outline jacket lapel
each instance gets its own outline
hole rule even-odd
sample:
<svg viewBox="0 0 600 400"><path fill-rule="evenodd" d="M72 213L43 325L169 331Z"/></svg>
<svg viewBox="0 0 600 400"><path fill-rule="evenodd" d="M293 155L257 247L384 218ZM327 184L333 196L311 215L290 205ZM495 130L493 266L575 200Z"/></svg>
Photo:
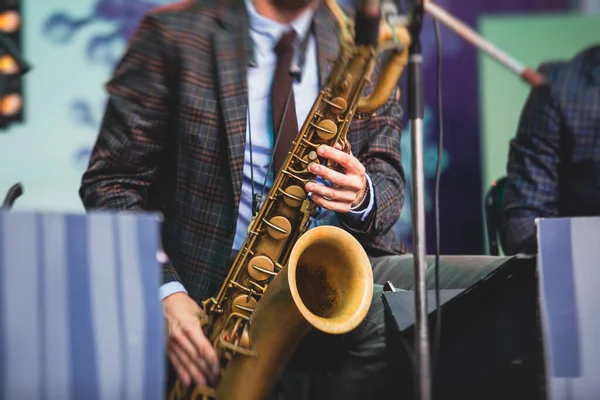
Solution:
<svg viewBox="0 0 600 400"><path fill-rule="evenodd" d="M220 31L214 35L213 49L216 62L219 96L226 134L234 198L234 205L238 205L240 200L246 138L247 109L248 105L247 78L247 68L250 58L249 21L243 0L224 0L219 2L219 13L218 17L221 24ZM315 14L315 29L317 44L318 61L321 84L325 82L333 64L340 50L339 39L339 30L336 22L323 1L321 1Z"/></svg>
<svg viewBox="0 0 600 400"><path fill-rule="evenodd" d="M221 23L221 29L214 36L213 46L218 80L218 89L221 108L225 127L234 198L234 205L238 206L240 199L246 139L246 126L248 101L247 88L247 68L249 60L249 36L248 19L243 0L225 0L220 2L219 19Z"/></svg>
<svg viewBox="0 0 600 400"><path fill-rule="evenodd" d="M339 29L333 16L326 6L324 1L321 0L315 14L315 31L317 42L318 63L319 67L321 86L325 83L333 65L333 63L339 55L340 48L339 37Z"/></svg>

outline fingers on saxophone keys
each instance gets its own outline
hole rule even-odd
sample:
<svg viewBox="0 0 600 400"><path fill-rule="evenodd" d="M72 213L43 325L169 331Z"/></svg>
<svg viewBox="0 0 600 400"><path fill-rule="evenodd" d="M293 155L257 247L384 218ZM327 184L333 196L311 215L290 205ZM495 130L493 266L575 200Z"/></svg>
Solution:
<svg viewBox="0 0 600 400"><path fill-rule="evenodd" d="M345 186L348 180L346 176L342 173L333 170L322 165L312 164L310 167L310 172L317 176L321 177L323 179L330 182L335 185L341 186Z"/></svg>
<svg viewBox="0 0 600 400"><path fill-rule="evenodd" d="M183 380L183 373L188 379L183 381L189 386L191 378L197 385L205 386L207 381L206 376L206 363L201 360L194 352L190 354L190 350L191 344L185 346L177 342L171 342L169 345L169 353L179 360L179 363L183 371L178 371Z"/></svg>
<svg viewBox="0 0 600 400"><path fill-rule="evenodd" d="M191 329L186 331L187 334L196 348L200 357L207 363L207 376L214 380L218 378L221 368L217 354L214 348L202 331L202 327L198 327L198 329Z"/></svg>
<svg viewBox="0 0 600 400"><path fill-rule="evenodd" d="M199 370L194 364L188 354L177 343L169 342L168 349L169 358L178 375L185 385L186 386L190 386L193 380L196 384L205 385L206 380Z"/></svg>
<svg viewBox="0 0 600 400"><path fill-rule="evenodd" d="M206 377L212 381L216 380L218 376L220 368L216 352L202 331L199 324L186 328L184 331L185 335L193 347L194 353L192 354L197 354L198 358L198 362Z"/></svg>
<svg viewBox="0 0 600 400"><path fill-rule="evenodd" d="M191 382L191 378L185 367L183 363L174 352L168 349L168 355L169 359L179 378L186 387L190 387L189 386Z"/></svg>
<svg viewBox="0 0 600 400"><path fill-rule="evenodd" d="M327 187L327 186L314 183L310 183L306 185L307 191L311 193L313 198L316 195L325 199L325 200L339 202L348 203L346 202L352 203L356 197L354 193L350 191L344 190L337 188Z"/></svg>
<svg viewBox="0 0 600 400"><path fill-rule="evenodd" d="M334 212L346 213L350 211L351 203L340 202L326 199L322 196L316 194L312 194L312 199L317 205Z"/></svg>
<svg viewBox="0 0 600 400"><path fill-rule="evenodd" d="M203 354L199 352L192 341L184 330L177 330L172 333L172 341L170 341L169 346L170 352L177 356L185 369L198 385L205 386L208 377L212 377L212 375L206 361L203 357Z"/></svg>
<svg viewBox="0 0 600 400"><path fill-rule="evenodd" d="M347 171L360 174L364 172L364 167L357 158L352 155L352 154L326 145L322 145L317 148L318 155L338 164L342 167Z"/></svg>

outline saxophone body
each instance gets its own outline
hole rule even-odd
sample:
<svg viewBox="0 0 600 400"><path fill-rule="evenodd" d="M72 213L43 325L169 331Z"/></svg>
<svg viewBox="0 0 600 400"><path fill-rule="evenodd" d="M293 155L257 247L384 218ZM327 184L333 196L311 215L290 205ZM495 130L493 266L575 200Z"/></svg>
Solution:
<svg viewBox="0 0 600 400"><path fill-rule="evenodd" d="M330 334L343 334L357 327L367 314L372 300L373 280L370 262L363 248L353 236L344 230L333 226L321 226L308 230L316 207L304 189L306 183L316 178L309 170L311 163L324 163L317 154L317 148L322 145L347 144L346 135L356 112L371 113L385 103L394 89L406 62L409 36L405 28L379 29L378 44L354 45L352 34L354 28L334 0L326 0L327 5L339 21L341 29L341 52L292 146L268 194L251 223L244 243L232 265L216 297L205 300L201 305L203 312L201 323L204 333L216 349L221 365L220 381L216 386L187 388L178 380L172 389L168 399L261 400L269 394L301 340L310 329L315 328ZM392 53L383 73L386 80L378 82L371 97L361 97L373 71L382 43L389 42L392 34L403 47Z"/></svg>

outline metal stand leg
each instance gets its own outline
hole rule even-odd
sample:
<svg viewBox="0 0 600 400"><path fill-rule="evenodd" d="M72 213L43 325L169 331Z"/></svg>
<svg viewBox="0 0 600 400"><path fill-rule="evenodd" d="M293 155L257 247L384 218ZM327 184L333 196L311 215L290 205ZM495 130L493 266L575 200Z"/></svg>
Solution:
<svg viewBox="0 0 600 400"><path fill-rule="evenodd" d="M426 275L427 268L426 259L425 205L424 186L423 133L424 99L421 44L419 38L422 24L423 10L422 6L417 6L414 11L411 27L413 41L409 51L408 74L408 111L410 120L412 173L412 200L413 244L414 262L416 323L415 346L417 350L416 364L417 391L421 400L431 400L431 375L429 338L428 325Z"/></svg>

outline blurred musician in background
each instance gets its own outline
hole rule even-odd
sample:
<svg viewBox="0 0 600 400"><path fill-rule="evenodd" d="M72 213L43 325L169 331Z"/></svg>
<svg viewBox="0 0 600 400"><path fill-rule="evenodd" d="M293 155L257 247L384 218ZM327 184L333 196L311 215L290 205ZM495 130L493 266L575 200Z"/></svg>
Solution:
<svg viewBox="0 0 600 400"><path fill-rule="evenodd" d="M532 89L523 110L516 137L511 141L504 198L502 237L503 248L509 254L524 253L535 254L537 250L535 218L573 216L600 216L600 44L586 49L567 62L546 63L539 70L547 77L548 86Z"/></svg>
<svg viewBox="0 0 600 400"><path fill-rule="evenodd" d="M290 111L297 121L293 137L308 115L329 68L339 53L339 29L325 3L312 0L212 0L182 2L150 12L143 20L107 87L109 95L105 116L79 193L87 209L160 210L164 215L162 243L169 260L164 267L161 297L168 329L168 351L170 361L185 384L204 384L215 379L218 369L216 353L201 330L199 302L216 295L231 264L231 253L239 250L247 234L255 192L260 194L273 149L271 109L282 104L271 103L271 83L279 68L278 54L289 54L288 45L296 51L307 42L301 81L293 84L295 102ZM324 156L340 164L339 172L321 166L318 176L334 185L308 183L307 189L322 210L315 222L322 224L336 221L351 232L373 254L403 254L404 248L390 229L398 221L403 204L404 176L400 154L401 108L395 92L374 117L354 121L348 135L353 154L328 146ZM385 385L394 383L388 361L383 324L383 307L378 287L368 316L358 328L346 335L324 337L313 330L305 343L317 342L319 346L296 352L293 363L301 372L304 365L318 376L311 386L324 399L360 399L384 396ZM283 71L291 85L289 57Z"/></svg>

